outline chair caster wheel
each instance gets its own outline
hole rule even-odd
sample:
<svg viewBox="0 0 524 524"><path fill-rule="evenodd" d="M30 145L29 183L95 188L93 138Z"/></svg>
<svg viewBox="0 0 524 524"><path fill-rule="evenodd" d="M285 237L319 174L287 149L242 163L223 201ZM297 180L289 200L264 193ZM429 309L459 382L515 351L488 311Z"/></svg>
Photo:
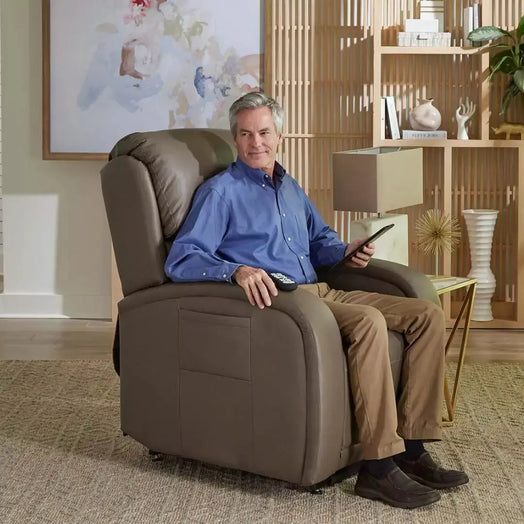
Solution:
<svg viewBox="0 0 524 524"><path fill-rule="evenodd" d="M153 450L149 450L149 456L152 462L158 462L163 460L163 454L159 452L157 452Z"/></svg>
<svg viewBox="0 0 524 524"><path fill-rule="evenodd" d="M314 495L322 495L323 493L323 489L319 487L312 486L305 489L311 494Z"/></svg>

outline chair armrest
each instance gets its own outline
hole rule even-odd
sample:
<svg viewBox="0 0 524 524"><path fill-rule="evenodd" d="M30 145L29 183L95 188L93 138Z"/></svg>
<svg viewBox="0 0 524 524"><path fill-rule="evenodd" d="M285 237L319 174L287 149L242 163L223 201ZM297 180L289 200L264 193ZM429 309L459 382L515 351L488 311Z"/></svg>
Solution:
<svg viewBox="0 0 524 524"><path fill-rule="evenodd" d="M250 305L241 286L218 282L199 282L177 283L170 282L164 284L137 291L125 297L118 304L120 314L142 306L146 304L168 300L192 297L214 298L239 301L245 304L247 310L253 313L258 312L258 307ZM320 300L310 293L299 288L291 292L280 291L277 297L271 297L273 310L279 310L289 315L306 331L317 329L331 336L335 332L335 339L339 340L340 336L336 322L329 308ZM333 343L331 339L325 342Z"/></svg>
<svg viewBox="0 0 524 524"><path fill-rule="evenodd" d="M366 268L354 268L346 266L332 271L323 269L318 272L319 280L327 282L332 288L349 291L354 290L360 290L393 295L425 299L440 305L440 300L433 285L427 276L422 273L407 266L393 262L379 259L371 259Z"/></svg>

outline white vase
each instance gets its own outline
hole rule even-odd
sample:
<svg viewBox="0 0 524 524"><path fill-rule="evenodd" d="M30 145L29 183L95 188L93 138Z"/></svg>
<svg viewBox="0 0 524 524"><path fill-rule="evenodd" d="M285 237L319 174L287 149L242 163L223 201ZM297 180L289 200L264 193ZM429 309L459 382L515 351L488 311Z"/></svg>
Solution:
<svg viewBox="0 0 524 524"><path fill-rule="evenodd" d="M433 99L431 98L429 99L422 99L418 105L410 111L409 120L411 126L413 130L437 130L441 124L441 115L438 109L432 105Z"/></svg>
<svg viewBox="0 0 524 524"><path fill-rule="evenodd" d="M470 278L477 278L477 284L474 304L471 319L477 321L488 321L493 320L491 305L491 300L495 290L496 284L496 279L490 267L492 243L494 229L497 218L498 211L489 209L468 209L462 211L467 227L470 248L471 264L471 269L467 276Z"/></svg>

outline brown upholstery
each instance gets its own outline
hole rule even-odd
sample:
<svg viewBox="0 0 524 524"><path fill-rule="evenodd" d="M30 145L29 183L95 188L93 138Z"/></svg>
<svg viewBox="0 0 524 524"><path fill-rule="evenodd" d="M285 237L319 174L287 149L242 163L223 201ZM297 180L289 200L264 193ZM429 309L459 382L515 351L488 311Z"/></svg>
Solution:
<svg viewBox="0 0 524 524"><path fill-rule="evenodd" d="M319 299L302 289L277 295L271 308L260 310L250 305L240 287L227 283L172 283L166 279L163 269L169 244L187 213L195 187L205 178L225 168L236 156L227 130L172 130L132 134L118 142L102 172L102 187L124 298L119 304L120 361L122 430L152 450L252 472L306 486L318 483L359 458L356 428L351 408L346 360L337 324L329 309ZM344 270L328 275L330 284L345 289L359 288L439 300L426 277L404 266L377 260L364 270ZM403 337L390 332L390 353L394 378L398 385L404 344Z"/></svg>

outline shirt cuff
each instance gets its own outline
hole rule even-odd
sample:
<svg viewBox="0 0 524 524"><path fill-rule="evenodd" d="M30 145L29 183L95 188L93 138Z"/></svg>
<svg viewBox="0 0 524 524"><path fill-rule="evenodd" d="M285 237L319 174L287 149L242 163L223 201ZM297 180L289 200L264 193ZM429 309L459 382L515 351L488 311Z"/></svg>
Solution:
<svg viewBox="0 0 524 524"><path fill-rule="evenodd" d="M236 282L234 278L233 277L233 273L243 264L231 264L231 268L228 274L228 278L227 281L233 284L236 284Z"/></svg>

